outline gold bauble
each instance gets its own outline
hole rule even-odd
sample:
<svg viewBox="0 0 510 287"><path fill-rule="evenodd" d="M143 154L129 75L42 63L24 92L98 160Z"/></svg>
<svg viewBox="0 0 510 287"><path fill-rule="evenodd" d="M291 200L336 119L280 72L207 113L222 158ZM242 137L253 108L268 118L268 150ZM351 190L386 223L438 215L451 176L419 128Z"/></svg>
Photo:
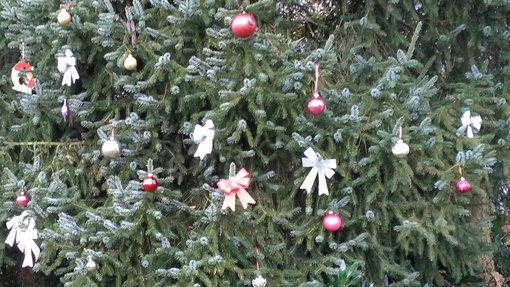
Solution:
<svg viewBox="0 0 510 287"><path fill-rule="evenodd" d="M134 58L130 53L124 61L124 67L126 70L133 71L137 69L137 62L136 58Z"/></svg>
<svg viewBox="0 0 510 287"><path fill-rule="evenodd" d="M61 9L58 14L57 16L57 20L59 24L63 26L68 24L71 22L72 18L71 14L65 9Z"/></svg>
<svg viewBox="0 0 510 287"><path fill-rule="evenodd" d="M97 265L90 256L87 263L86 262L86 266L87 270L91 272L95 272L97 269Z"/></svg>

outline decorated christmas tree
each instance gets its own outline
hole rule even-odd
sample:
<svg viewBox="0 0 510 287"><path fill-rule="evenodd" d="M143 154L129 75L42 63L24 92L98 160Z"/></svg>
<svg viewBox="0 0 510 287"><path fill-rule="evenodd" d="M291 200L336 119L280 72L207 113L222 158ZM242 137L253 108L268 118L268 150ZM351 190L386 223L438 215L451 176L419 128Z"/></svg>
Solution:
<svg viewBox="0 0 510 287"><path fill-rule="evenodd" d="M368 286L373 283L377 286L445 286L474 278L488 286L494 282L490 237L492 198L497 196L497 187L507 176L510 119L505 78L508 72L507 19L508 1L465 1L459 4L447 1L192 1L143 0L21 1L2 0L2 71L0 143L3 168L0 213L6 227L0 237L6 244L0 257L3 267L34 272L18 280L19 284L42 286Z"/></svg>

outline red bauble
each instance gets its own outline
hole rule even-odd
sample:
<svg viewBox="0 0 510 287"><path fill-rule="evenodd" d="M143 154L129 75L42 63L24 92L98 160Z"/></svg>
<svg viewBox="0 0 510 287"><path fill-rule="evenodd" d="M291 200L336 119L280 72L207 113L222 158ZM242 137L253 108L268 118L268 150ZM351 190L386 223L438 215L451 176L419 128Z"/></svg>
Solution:
<svg viewBox="0 0 510 287"><path fill-rule="evenodd" d="M317 116L321 114L324 110L326 108L326 104L324 99L317 95L314 95L314 96L310 98L306 101L306 105L307 109L312 115Z"/></svg>
<svg viewBox="0 0 510 287"><path fill-rule="evenodd" d="M470 182L463 177L460 178L460 179L456 181L455 187L457 192L460 193L464 193L470 190L471 186Z"/></svg>
<svg viewBox="0 0 510 287"><path fill-rule="evenodd" d="M16 200L16 204L22 207L28 206L27 205L31 199L31 198L28 194L22 193L18 195L17 194Z"/></svg>
<svg viewBox="0 0 510 287"><path fill-rule="evenodd" d="M152 192L156 190L158 185L157 180L158 179L154 178L150 173L148 176L143 179L142 184L143 189L148 192Z"/></svg>
<svg viewBox="0 0 510 287"><path fill-rule="evenodd" d="M249 37L255 33L257 26L256 21L253 15L249 13L243 12L234 16L231 23L231 29L234 35L241 38L245 38Z"/></svg>
<svg viewBox="0 0 510 287"><path fill-rule="evenodd" d="M323 227L328 231L333 232L337 231L341 228L342 224L342 218L338 215L330 211L329 213L324 216L323 221Z"/></svg>

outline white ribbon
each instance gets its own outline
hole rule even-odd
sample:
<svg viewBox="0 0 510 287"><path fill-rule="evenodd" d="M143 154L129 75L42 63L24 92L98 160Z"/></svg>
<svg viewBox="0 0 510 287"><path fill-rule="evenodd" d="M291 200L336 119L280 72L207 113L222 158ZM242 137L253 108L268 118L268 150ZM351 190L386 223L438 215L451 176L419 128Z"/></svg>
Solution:
<svg viewBox="0 0 510 287"><path fill-rule="evenodd" d="M465 111L467 112L464 112L461 118L461 122L462 126L460 129L463 133L466 133L467 138L473 138L474 134L478 133L481 127L482 120L480 116L476 116L472 117L470 111Z"/></svg>
<svg viewBox="0 0 510 287"><path fill-rule="evenodd" d="M199 145L193 157L200 157L201 161L206 155L212 152L214 133L215 135L214 125L212 120L207 120L203 126L196 124L195 128L192 136L195 143Z"/></svg>
<svg viewBox="0 0 510 287"><path fill-rule="evenodd" d="M57 68L61 74L63 73L62 85L66 85L70 86L75 83L76 80L80 78L78 72L76 68L77 61L73 54L72 50L66 49L63 57L57 57Z"/></svg>
<svg viewBox="0 0 510 287"><path fill-rule="evenodd" d="M324 159L310 147L304 152L306 158L302 158L303 167L313 167L310 171L304 181L300 187L300 189L305 189L309 193L310 193L316 177L318 176L319 195L325 194L329 196L329 193L326 181L326 177L330 178L334 175L336 167L336 159Z"/></svg>
<svg viewBox="0 0 510 287"><path fill-rule="evenodd" d="M38 232L35 226L35 221L31 215L27 211L23 211L19 216L16 216L7 221L6 225L10 232L7 237L5 241L6 244L12 247L16 243L21 252L25 254L23 263L22 267L28 266L33 268L34 262L32 255L33 254L36 262L38 259L40 254L40 250L34 240L38 238Z"/></svg>

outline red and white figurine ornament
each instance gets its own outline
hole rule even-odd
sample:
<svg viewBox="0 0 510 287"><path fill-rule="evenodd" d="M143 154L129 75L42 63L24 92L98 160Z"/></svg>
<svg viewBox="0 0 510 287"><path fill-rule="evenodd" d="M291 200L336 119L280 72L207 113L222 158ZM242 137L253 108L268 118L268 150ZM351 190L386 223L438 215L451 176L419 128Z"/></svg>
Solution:
<svg viewBox="0 0 510 287"><path fill-rule="evenodd" d="M153 192L157 189L158 185L158 181L157 180L154 176L152 172L153 172L153 164L152 159L149 159L148 162L147 167L147 171L148 171L147 175L142 181L142 186L145 191L149 192Z"/></svg>
<svg viewBox="0 0 510 287"><path fill-rule="evenodd" d="M319 86L320 64L316 62L315 67L315 75L314 92L313 96L309 98L306 102L306 107L309 112L314 116L318 116L319 115L324 111L326 107L326 103L324 99L320 96L319 91Z"/></svg>
<svg viewBox="0 0 510 287"><path fill-rule="evenodd" d="M463 177L462 167L459 166L459 172L461 176L460 179L456 181L455 188L458 193L464 193L468 192L471 188L471 184L468 180Z"/></svg>
<svg viewBox="0 0 510 287"><path fill-rule="evenodd" d="M240 38L247 38L251 36L255 33L257 26L256 20L254 16L250 13L245 12L238 13L234 16L230 25L231 30L234 35Z"/></svg>
<svg viewBox="0 0 510 287"><path fill-rule="evenodd" d="M329 211L323 218L323 226L327 231L332 232L338 231L341 227L343 222L341 217L337 214L332 211Z"/></svg>
<svg viewBox="0 0 510 287"><path fill-rule="evenodd" d="M13 90L27 94L32 94L35 84L35 80L34 76L32 72L34 69L30 64L30 63L25 60L25 44L22 42L20 46L21 54L21 60L17 63L14 66L11 70L11 79L13 86ZM25 77L22 78L23 72Z"/></svg>

